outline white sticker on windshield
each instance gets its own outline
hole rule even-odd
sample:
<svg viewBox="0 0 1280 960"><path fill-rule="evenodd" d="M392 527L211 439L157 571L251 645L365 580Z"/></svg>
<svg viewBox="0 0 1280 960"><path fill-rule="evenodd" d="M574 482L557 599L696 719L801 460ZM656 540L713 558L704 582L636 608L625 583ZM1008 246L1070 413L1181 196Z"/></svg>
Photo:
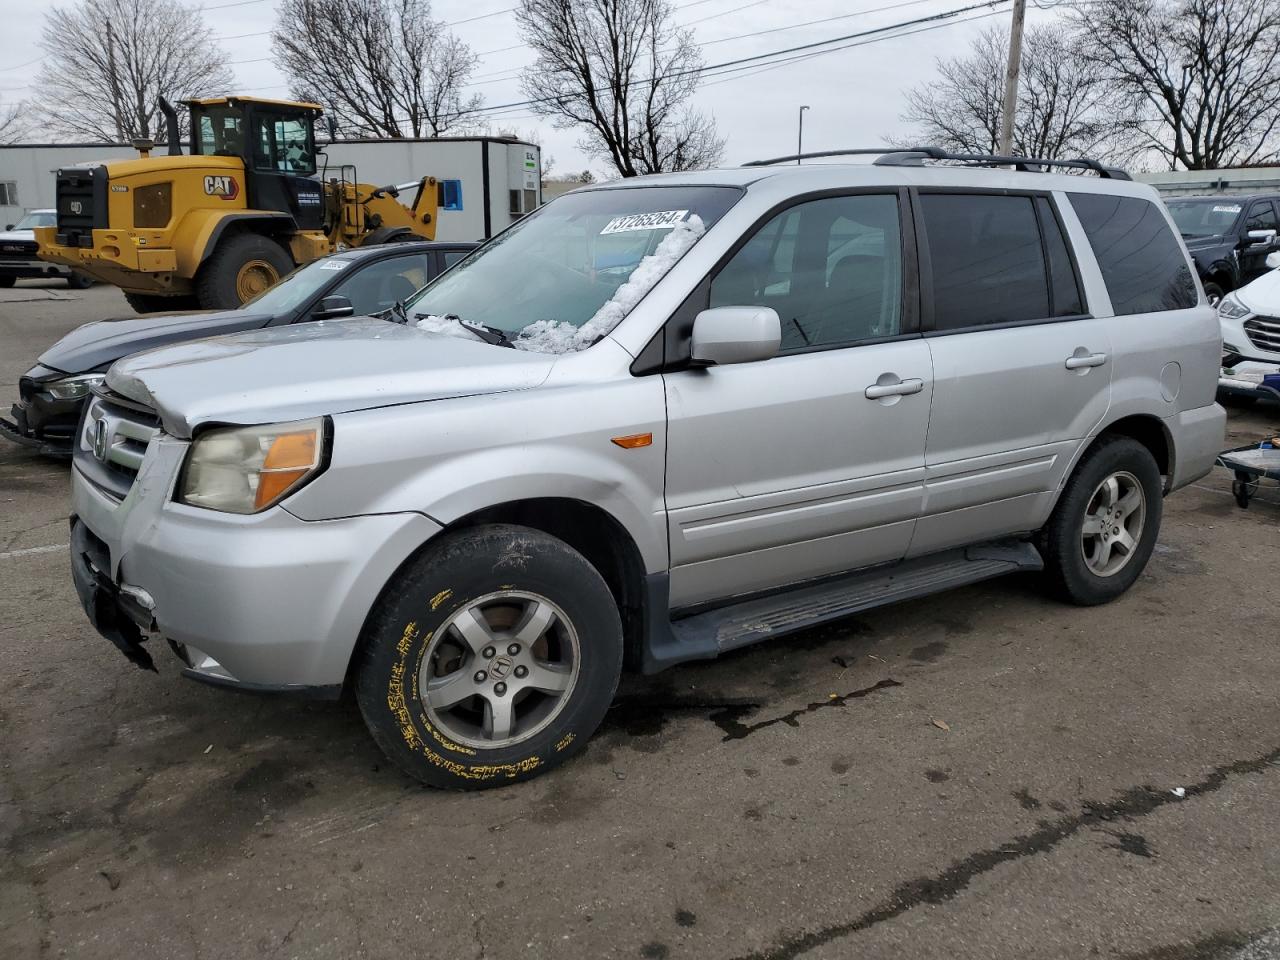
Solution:
<svg viewBox="0 0 1280 960"><path fill-rule="evenodd" d="M341 260L330 260L321 264L318 269L332 271L341 271L347 268L349 262Z"/></svg>
<svg viewBox="0 0 1280 960"><path fill-rule="evenodd" d="M1238 214L1242 208L1240 205L1232 205L1225 204L1221 205L1215 205L1213 208L1213 212Z"/></svg>
<svg viewBox="0 0 1280 960"><path fill-rule="evenodd" d="M634 231L666 229L672 229L687 216L689 210L671 210L617 217L610 220L599 233L603 235Z"/></svg>

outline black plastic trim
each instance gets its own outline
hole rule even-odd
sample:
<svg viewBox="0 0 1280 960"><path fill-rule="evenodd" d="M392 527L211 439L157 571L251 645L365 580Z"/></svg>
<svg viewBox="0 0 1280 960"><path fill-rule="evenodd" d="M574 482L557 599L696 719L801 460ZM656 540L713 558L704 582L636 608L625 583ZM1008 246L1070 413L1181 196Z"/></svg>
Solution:
<svg viewBox="0 0 1280 960"><path fill-rule="evenodd" d="M206 243L199 262L204 263L212 253L218 241L230 224L249 221L268 222L281 228L290 233L297 232L297 224L293 217L284 213L228 213L217 223Z"/></svg>

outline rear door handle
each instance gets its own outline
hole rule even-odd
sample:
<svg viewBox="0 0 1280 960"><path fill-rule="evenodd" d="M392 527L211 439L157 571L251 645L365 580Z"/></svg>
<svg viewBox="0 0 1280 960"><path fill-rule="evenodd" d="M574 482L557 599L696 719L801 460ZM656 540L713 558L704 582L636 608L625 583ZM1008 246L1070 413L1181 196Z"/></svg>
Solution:
<svg viewBox="0 0 1280 960"><path fill-rule="evenodd" d="M1099 367L1106 363L1108 355L1104 353L1094 353L1086 355L1074 355L1066 359L1065 364L1066 369L1073 370L1090 367Z"/></svg>
<svg viewBox="0 0 1280 960"><path fill-rule="evenodd" d="M904 396L918 393L923 390L923 379L907 379L891 384L874 384L867 387L864 391L866 398L874 400L894 396Z"/></svg>

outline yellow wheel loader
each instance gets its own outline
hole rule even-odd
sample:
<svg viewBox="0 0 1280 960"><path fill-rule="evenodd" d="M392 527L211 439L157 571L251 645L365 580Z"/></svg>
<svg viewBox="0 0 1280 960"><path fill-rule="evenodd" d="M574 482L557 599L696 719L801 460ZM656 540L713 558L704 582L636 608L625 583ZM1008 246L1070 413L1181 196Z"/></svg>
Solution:
<svg viewBox="0 0 1280 960"><path fill-rule="evenodd" d="M36 229L40 257L120 287L135 310L142 313L166 310L235 308L271 286L296 266L343 248L408 239L434 239L439 199L437 181L427 175L415 183L380 187L355 182L354 168L342 167L337 177L318 176L314 128L322 109L317 104L246 97L223 97L184 101L190 112L190 155L182 155L176 110L161 98L167 126L168 155L151 156L152 142L134 141L140 158L57 171L57 226ZM400 191L416 186L417 192L409 208L397 200Z"/></svg>

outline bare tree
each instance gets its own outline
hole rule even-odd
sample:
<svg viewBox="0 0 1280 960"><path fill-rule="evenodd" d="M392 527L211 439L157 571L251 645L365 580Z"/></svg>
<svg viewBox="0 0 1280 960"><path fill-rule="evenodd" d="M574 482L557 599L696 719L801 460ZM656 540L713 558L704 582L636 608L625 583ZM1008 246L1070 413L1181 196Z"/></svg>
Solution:
<svg viewBox="0 0 1280 960"><path fill-rule="evenodd" d="M272 36L273 49L292 84L295 96L313 98L327 108L340 133L350 136L399 137L439 136L463 128L463 120L481 105L481 96L467 94L464 89L477 61L468 46L446 31L444 24L433 19L429 0L283 0Z"/></svg>
<svg viewBox="0 0 1280 960"><path fill-rule="evenodd" d="M1108 87L1098 80L1095 69L1081 60L1072 31L1060 24L1031 26L1025 34L1013 140L1014 154L1058 159L1086 156L1125 160L1133 154L1131 139L1116 118ZM1003 28L990 28L977 36L968 54L938 61L939 80L916 87L907 94L908 107L901 119L919 126L920 139L958 152L998 153L1004 83L1008 52L1008 34Z"/></svg>
<svg viewBox="0 0 1280 960"><path fill-rule="evenodd" d="M103 141L123 141L160 136L165 130L156 100L161 95L171 100L226 93L233 77L225 64L227 58L217 45L200 12L173 0L90 0L78 6L53 9L47 14L39 46L47 53L36 82L36 97L42 124L59 136L87 138Z"/></svg>
<svg viewBox="0 0 1280 960"><path fill-rule="evenodd" d="M10 104L0 104L0 143L16 143L27 134L27 126L25 120L26 104L22 102Z"/></svg>
<svg viewBox="0 0 1280 960"><path fill-rule="evenodd" d="M1160 157L1170 168L1205 169L1274 161L1280 154L1280 5L1275 0L1116 0L1078 4L1073 14L1089 66L1135 114L1129 126L1149 151Z"/></svg>
<svg viewBox="0 0 1280 960"><path fill-rule="evenodd" d="M720 160L724 145L712 119L692 109L688 103L698 84L703 61L690 31L675 26L672 5L666 0L521 0L516 16L526 40L538 57L523 73L522 84L535 112L552 120L558 128L585 127L582 149L589 155L609 162L622 176L710 167Z"/></svg>

